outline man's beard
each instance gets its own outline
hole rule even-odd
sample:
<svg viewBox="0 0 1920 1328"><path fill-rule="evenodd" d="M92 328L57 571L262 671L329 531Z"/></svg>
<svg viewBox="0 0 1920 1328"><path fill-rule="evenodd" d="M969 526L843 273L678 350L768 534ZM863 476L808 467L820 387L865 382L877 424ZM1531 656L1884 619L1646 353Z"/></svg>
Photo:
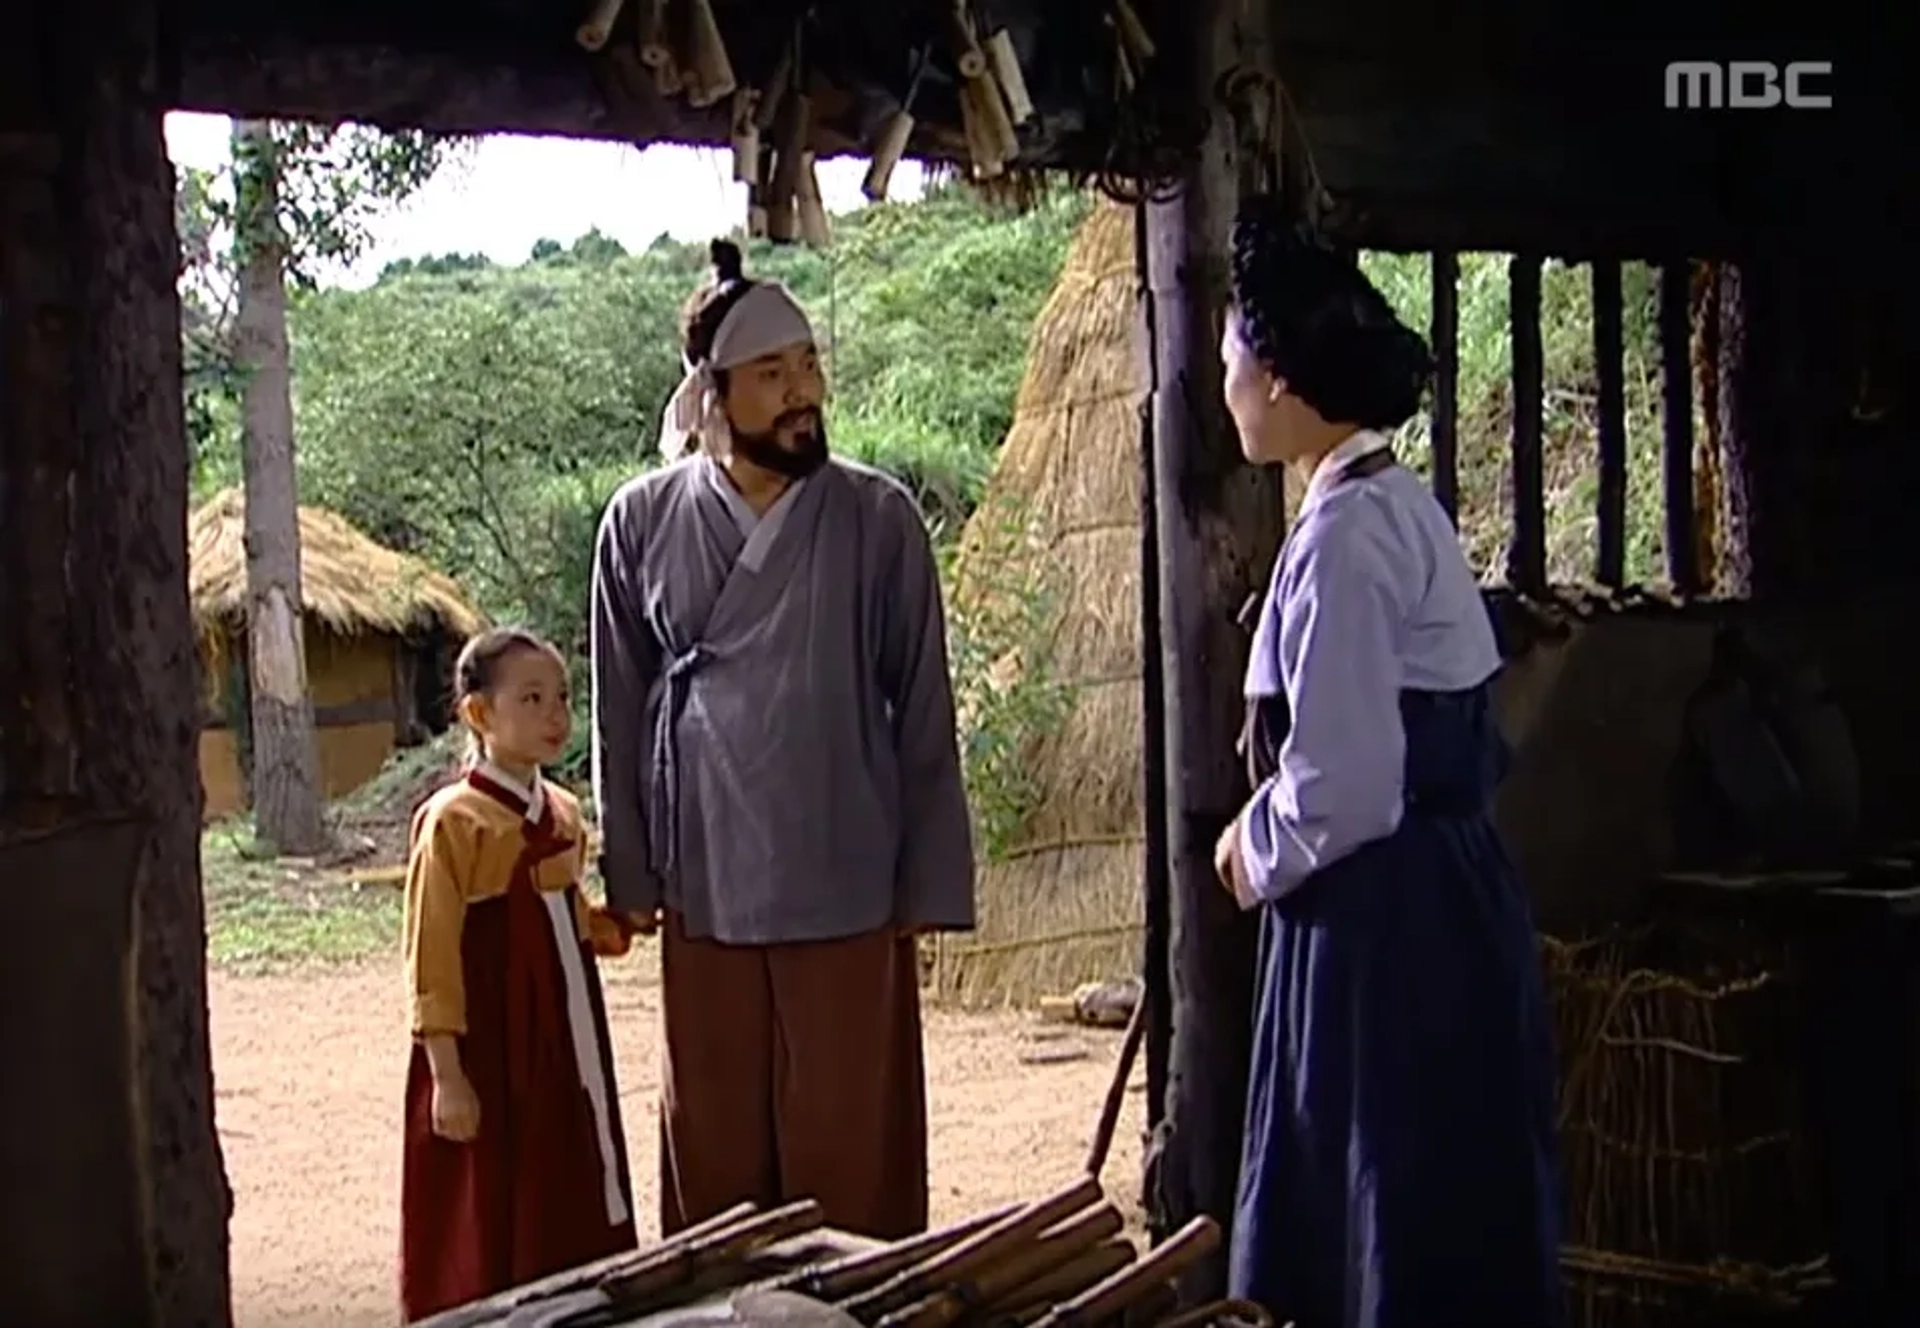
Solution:
<svg viewBox="0 0 1920 1328"><path fill-rule="evenodd" d="M829 453L824 421L819 411L810 408L785 413L775 421L772 430L751 434L732 429L732 446L734 453L762 469L795 480L807 478L827 462ZM799 425L788 443L781 442L780 429Z"/></svg>

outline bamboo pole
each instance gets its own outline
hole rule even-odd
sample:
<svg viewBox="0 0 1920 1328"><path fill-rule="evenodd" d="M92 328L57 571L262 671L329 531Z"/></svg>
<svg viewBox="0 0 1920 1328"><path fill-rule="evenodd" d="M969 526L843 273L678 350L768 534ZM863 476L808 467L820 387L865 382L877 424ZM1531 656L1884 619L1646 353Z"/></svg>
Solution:
<svg viewBox="0 0 1920 1328"><path fill-rule="evenodd" d="M1023 71L1009 33L1003 27L990 36L985 47L989 70L1005 95L1012 123L1017 126L1027 123L1032 117L1035 109L1030 97Z"/></svg>
<svg viewBox="0 0 1920 1328"><path fill-rule="evenodd" d="M576 39L583 48L591 52L598 52L605 46L623 8L624 0L597 0L586 20L582 22L576 31Z"/></svg>

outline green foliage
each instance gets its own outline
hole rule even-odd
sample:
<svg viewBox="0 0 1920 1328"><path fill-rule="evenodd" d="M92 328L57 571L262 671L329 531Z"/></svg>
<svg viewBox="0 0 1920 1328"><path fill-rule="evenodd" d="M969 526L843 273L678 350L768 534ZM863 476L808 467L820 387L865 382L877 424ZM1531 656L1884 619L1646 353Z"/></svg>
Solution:
<svg viewBox="0 0 1920 1328"><path fill-rule="evenodd" d="M1592 580L1597 537L1597 381L1593 341L1590 269L1556 261L1545 264L1542 279L1545 501L1549 576L1558 583ZM1459 256L1457 425L1460 528L1468 556L1477 569L1499 575L1512 528L1510 441L1512 424L1510 307L1506 255L1473 252ZM1628 466L1627 579L1647 583L1664 577L1661 475L1661 377L1657 317L1657 273L1644 263L1623 264L1623 348ZM1431 263L1425 255L1369 254L1363 256L1364 269L1405 321L1424 332L1431 322ZM1429 420L1423 415L1405 425L1396 441L1401 457L1430 474Z"/></svg>
<svg viewBox="0 0 1920 1328"><path fill-rule="evenodd" d="M252 245L271 244L280 250L284 278L299 288L313 289L318 268L327 263L348 263L359 257L371 240L370 222L382 211L416 191L442 167L465 156L475 140L409 133L389 134L359 125L269 124L264 137L236 134L230 166L224 171L177 167L175 221L180 243L185 407L197 490L211 489L237 480L242 379L229 342L235 275Z"/></svg>
<svg viewBox="0 0 1920 1328"><path fill-rule="evenodd" d="M1058 730L1072 705L1073 689L1059 681L1052 652L1069 588L1059 585L1044 557L1040 530L1023 504L993 499L976 511L970 530L970 556L965 591L948 596L949 650L960 729L961 754L978 855L985 861L999 860L1012 846L1041 794L1032 757L1034 744ZM958 540L944 545L942 582L954 587Z"/></svg>
<svg viewBox="0 0 1920 1328"><path fill-rule="evenodd" d="M371 239L370 223L383 211L417 191L446 163L465 152L473 141L411 131L392 133L361 126L274 122L263 141L237 134L233 146L233 207L225 218L234 233L237 254L251 244L280 242L288 280L311 287L318 266L328 263L350 263L362 254Z"/></svg>

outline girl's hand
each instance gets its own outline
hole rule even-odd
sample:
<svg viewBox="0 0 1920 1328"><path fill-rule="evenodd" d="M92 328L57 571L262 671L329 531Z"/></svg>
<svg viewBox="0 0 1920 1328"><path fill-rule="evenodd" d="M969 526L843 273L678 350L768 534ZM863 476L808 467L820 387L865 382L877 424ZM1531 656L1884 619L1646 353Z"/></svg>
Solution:
<svg viewBox="0 0 1920 1328"><path fill-rule="evenodd" d="M478 1099L469 1080L462 1074L434 1079L432 1099L432 1128L436 1135L455 1143L471 1142L477 1135L480 1115Z"/></svg>
<svg viewBox="0 0 1920 1328"><path fill-rule="evenodd" d="M588 910L586 920L587 940L595 956L605 958L619 958L629 953L633 932L623 916L594 905Z"/></svg>

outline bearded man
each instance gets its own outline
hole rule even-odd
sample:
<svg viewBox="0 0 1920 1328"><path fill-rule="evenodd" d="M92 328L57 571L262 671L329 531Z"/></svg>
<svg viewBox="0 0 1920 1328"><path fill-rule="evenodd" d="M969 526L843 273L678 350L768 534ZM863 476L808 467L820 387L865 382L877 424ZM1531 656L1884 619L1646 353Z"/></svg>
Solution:
<svg viewBox="0 0 1920 1328"><path fill-rule="evenodd" d="M629 482L614 497L599 528L592 587L593 763L609 904L639 930L660 929L666 1061L662 1101L661 1228L671 1234L746 1200L765 1206L814 1197L832 1226L889 1239L923 1231L927 1222L926 1115L916 935L974 926L973 849L958 752L940 589L926 523L909 493L886 475L830 456L822 412L825 388L810 321L783 285L746 279L736 245L715 241L713 279L692 298L682 317L686 376L664 413L661 447L671 464Z"/></svg>

